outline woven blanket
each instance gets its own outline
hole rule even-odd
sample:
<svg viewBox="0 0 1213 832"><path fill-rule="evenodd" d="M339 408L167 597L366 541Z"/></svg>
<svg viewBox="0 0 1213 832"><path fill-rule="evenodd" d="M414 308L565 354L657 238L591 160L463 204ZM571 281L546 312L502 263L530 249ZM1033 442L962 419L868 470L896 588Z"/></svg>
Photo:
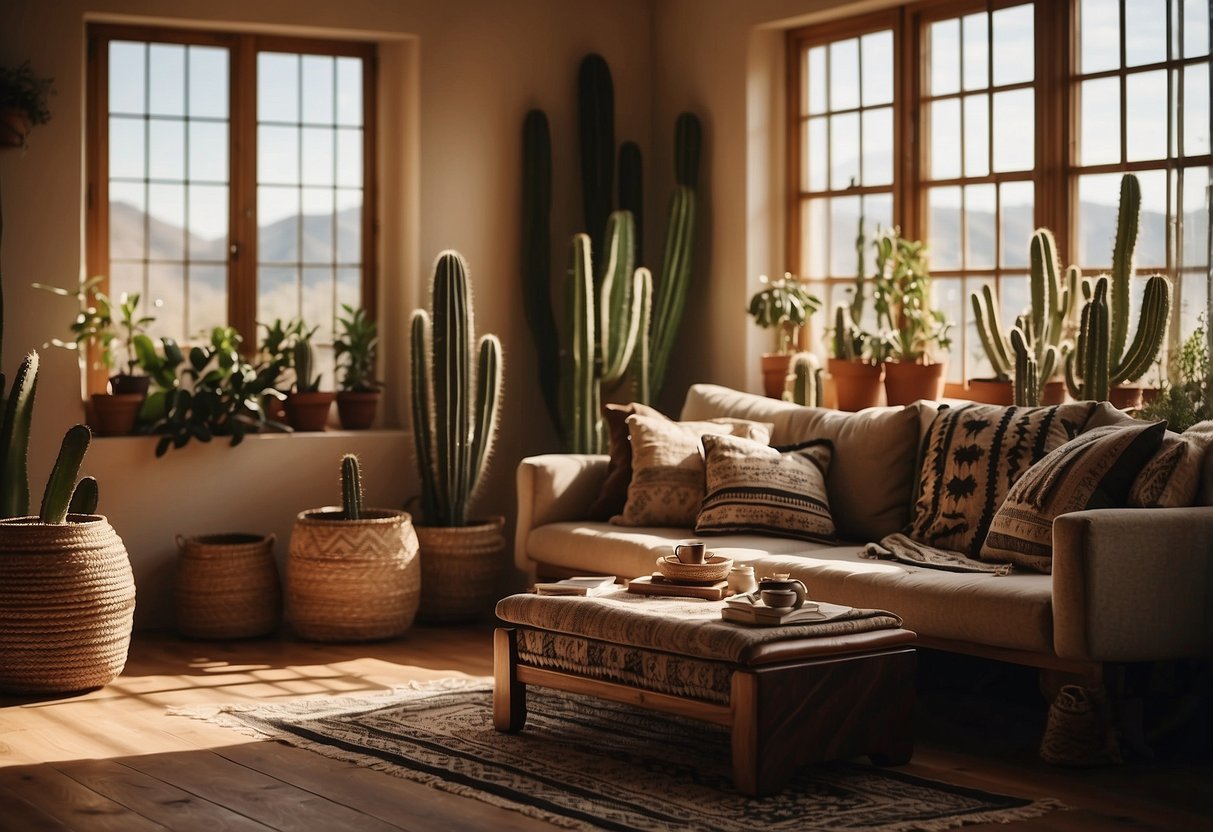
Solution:
<svg viewBox="0 0 1213 832"><path fill-rule="evenodd" d="M896 533L885 537L878 543L868 543L860 553L861 557L872 559L892 560L906 564L955 572L987 573L999 576L1012 574L1011 564L996 564L984 563L954 551L939 549L914 541L904 534Z"/></svg>

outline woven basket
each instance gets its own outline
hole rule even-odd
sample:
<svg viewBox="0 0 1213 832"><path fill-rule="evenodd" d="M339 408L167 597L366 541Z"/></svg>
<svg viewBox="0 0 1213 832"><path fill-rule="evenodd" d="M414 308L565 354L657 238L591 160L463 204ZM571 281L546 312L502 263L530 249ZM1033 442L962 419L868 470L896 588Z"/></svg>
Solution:
<svg viewBox="0 0 1213 832"><path fill-rule="evenodd" d="M286 591L287 617L299 637L317 641L363 641L401 636L411 625L417 613L421 583L421 568L418 556L418 542L409 513L376 509L366 510L364 520L345 520L340 508L327 508L298 514L291 536L287 566Z"/></svg>
<svg viewBox="0 0 1213 832"><path fill-rule="evenodd" d="M217 534L177 539L179 554L175 587L176 609L178 628L182 635L193 638L226 639L248 638L269 634L277 628L281 612L281 594L278 572L273 553L274 537L251 534Z"/></svg>
<svg viewBox="0 0 1213 832"><path fill-rule="evenodd" d="M421 548L422 582L425 588L419 612L420 620L438 623L448 623L473 620L483 614L500 595L500 583L506 546L503 534L504 518L499 516L477 524L463 527L437 527L417 526L417 533Z"/></svg>
<svg viewBox="0 0 1213 832"><path fill-rule="evenodd" d="M1063 685L1049 709L1046 726L1041 742L1040 755L1042 760L1053 765L1084 767L1120 763L1121 759L1110 704L1103 688L1087 688L1077 685Z"/></svg>
<svg viewBox="0 0 1213 832"><path fill-rule="evenodd" d="M135 587L128 556L121 539L103 516L70 515L65 525L44 525L31 516L0 521L0 690L22 693L55 693L81 691L106 685L123 670L129 647L135 602Z"/></svg>

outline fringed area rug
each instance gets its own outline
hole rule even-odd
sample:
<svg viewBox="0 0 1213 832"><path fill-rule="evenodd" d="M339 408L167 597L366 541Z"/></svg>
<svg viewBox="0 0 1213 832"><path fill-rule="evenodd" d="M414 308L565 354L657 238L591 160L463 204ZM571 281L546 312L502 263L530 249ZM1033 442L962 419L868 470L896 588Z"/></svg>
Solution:
<svg viewBox="0 0 1213 832"><path fill-rule="evenodd" d="M207 720L251 735L277 740L510 809L572 829L750 831L763 830L899 832L947 829L978 822L1004 822L1035 817L1064 806L1050 800L1028 800L950 785L872 766L844 763L803 767L781 795L758 799L745 798L732 789L729 736L723 728L599 700L537 688L529 688L527 728L515 735L503 734L492 728L492 680L450 679L367 697L311 700L294 703L175 709L169 713Z"/></svg>

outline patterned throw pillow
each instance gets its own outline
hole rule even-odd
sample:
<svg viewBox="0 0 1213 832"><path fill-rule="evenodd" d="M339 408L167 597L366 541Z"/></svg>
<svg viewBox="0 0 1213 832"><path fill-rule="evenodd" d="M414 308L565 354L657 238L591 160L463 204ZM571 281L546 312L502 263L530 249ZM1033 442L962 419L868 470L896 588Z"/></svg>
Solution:
<svg viewBox="0 0 1213 832"><path fill-rule="evenodd" d="M1128 505L1134 507L1182 507L1196 504L1206 456L1213 441L1213 420L1192 425L1183 435L1167 431L1157 454L1144 466L1134 482L1128 498Z"/></svg>
<svg viewBox="0 0 1213 832"><path fill-rule="evenodd" d="M735 419L701 422L674 422L665 418L634 414L627 418L631 446L633 475L628 488L627 502L621 514L612 518L611 523L627 526L668 526L688 528L694 524L705 492L704 469L700 436L707 434L738 435L766 445L772 425Z"/></svg>
<svg viewBox="0 0 1213 832"><path fill-rule="evenodd" d="M788 447L774 448L741 438L704 435L707 492L695 526L696 534L748 533L833 543L836 529L829 508L825 477L833 452L832 443L827 440L814 440Z"/></svg>
<svg viewBox="0 0 1213 832"><path fill-rule="evenodd" d="M622 404L608 403L603 405L603 419L607 430L609 459L607 476L596 499L588 509L587 520L604 521L623 511L627 497L627 489L632 477L632 454L626 419L634 413L657 417L663 416L659 411L640 403Z"/></svg>
<svg viewBox="0 0 1213 832"><path fill-rule="evenodd" d="M1060 515L1082 510L1125 506L1133 483L1141 469L1159 449L1165 429L1165 422L1142 423L1124 427L1107 426L1086 432L1055 450L1031 467L1015 484L992 521L980 555L983 560L1008 562L1046 573L1051 572L1053 520Z"/></svg>
<svg viewBox="0 0 1213 832"><path fill-rule="evenodd" d="M914 541L936 548L958 552L977 559L991 520L1014 482L1039 459L1079 434L1095 406L1090 401L1046 407L1025 408L996 405L971 405L941 410L934 419L924 441L919 490L907 535Z"/></svg>

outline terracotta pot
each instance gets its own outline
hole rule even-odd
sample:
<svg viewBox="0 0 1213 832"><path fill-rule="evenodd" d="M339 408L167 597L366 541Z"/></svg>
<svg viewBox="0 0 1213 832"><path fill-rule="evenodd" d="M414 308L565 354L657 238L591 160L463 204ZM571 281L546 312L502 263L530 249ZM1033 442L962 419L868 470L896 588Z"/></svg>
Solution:
<svg viewBox="0 0 1213 832"><path fill-rule="evenodd" d="M761 356L761 366L763 377L764 394L771 398L781 399L785 386L792 354L766 353Z"/></svg>
<svg viewBox="0 0 1213 832"><path fill-rule="evenodd" d="M1141 387L1136 386L1119 385L1109 388L1109 401L1115 407L1122 410L1136 409L1142 407L1143 396Z"/></svg>
<svg viewBox="0 0 1213 832"><path fill-rule="evenodd" d="M376 391L364 392L342 391L337 394L337 405L340 422L343 429L348 430L364 430L370 428L375 419L380 393Z"/></svg>
<svg viewBox="0 0 1213 832"><path fill-rule="evenodd" d="M292 531L286 570L286 609L291 626L301 638L318 641L362 641L395 637L407 631L415 619L421 592L421 570L418 541L409 513L384 509L365 509L363 519L347 521L341 508L331 507L298 514Z"/></svg>
<svg viewBox="0 0 1213 832"><path fill-rule="evenodd" d="M936 400L942 398L946 362L930 364L922 364L903 362L885 362L885 390L888 405L908 405L921 399Z"/></svg>
<svg viewBox="0 0 1213 832"><path fill-rule="evenodd" d="M420 547L421 573L424 591L419 610L419 620L442 623L471 621L488 612L493 602L504 594L500 581L506 561L506 546L503 534L504 518L500 516L461 527L416 526Z"/></svg>
<svg viewBox="0 0 1213 832"><path fill-rule="evenodd" d="M111 682L124 668L131 635L135 602L135 585L125 545L104 516L70 514L65 524L47 525L30 516L0 521L0 690L25 693L73 692L99 687Z"/></svg>
<svg viewBox="0 0 1213 832"><path fill-rule="evenodd" d="M287 418L284 400L271 395L264 395L261 402L264 414L266 419L272 421L284 424L287 424Z"/></svg>
<svg viewBox="0 0 1213 832"><path fill-rule="evenodd" d="M303 393L297 392L292 394L286 399L285 406L288 422L296 431L307 432L324 431L327 423L330 409L336 393L316 391Z"/></svg>
<svg viewBox="0 0 1213 832"><path fill-rule="evenodd" d="M117 374L109 378L109 391L113 394L137 394L146 398L150 385L150 377L127 374Z"/></svg>
<svg viewBox="0 0 1213 832"><path fill-rule="evenodd" d="M126 394L92 394L90 398L95 416L94 432L102 436L119 436L131 434L144 400L146 396L136 393Z"/></svg>
<svg viewBox="0 0 1213 832"><path fill-rule="evenodd" d="M968 396L973 402L1001 405L1010 405L1014 404L1013 382L1009 380L987 379L971 379L968 384Z"/></svg>
<svg viewBox="0 0 1213 832"><path fill-rule="evenodd" d="M855 411L880 405L884 365L841 359L828 359L828 370L833 380L837 399L838 410Z"/></svg>
<svg viewBox="0 0 1213 832"><path fill-rule="evenodd" d="M26 139L32 127L31 121L25 111L19 107L9 106L0 109L0 147L20 148L25 146Z"/></svg>
<svg viewBox="0 0 1213 832"><path fill-rule="evenodd" d="M1042 405L1056 405L1064 403L1067 397L1067 389L1064 381L1060 380L1056 380L1047 382L1042 393L1041 400Z"/></svg>

